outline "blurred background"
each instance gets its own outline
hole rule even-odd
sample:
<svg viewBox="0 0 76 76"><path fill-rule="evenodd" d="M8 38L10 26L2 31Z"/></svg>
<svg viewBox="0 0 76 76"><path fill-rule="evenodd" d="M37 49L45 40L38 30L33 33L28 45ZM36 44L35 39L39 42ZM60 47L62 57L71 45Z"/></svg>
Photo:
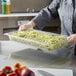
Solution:
<svg viewBox="0 0 76 76"><path fill-rule="evenodd" d="M40 10L50 4L52 0L10 0L11 2L11 14L10 13L8 17L6 16L3 17L1 13L0 17L0 40L8 40L8 37L3 35L4 33L9 32L15 30L17 30L19 27L19 25L26 23L31 20L34 16L14 16L11 17L10 15L14 13L16 13L16 14L17 15L17 13L38 13ZM55 21L43 28L44 31L48 31L51 32L60 33L60 21L58 17ZM1 0L0 1L0 10L1 8ZM1 9L0 11L1 12Z"/></svg>

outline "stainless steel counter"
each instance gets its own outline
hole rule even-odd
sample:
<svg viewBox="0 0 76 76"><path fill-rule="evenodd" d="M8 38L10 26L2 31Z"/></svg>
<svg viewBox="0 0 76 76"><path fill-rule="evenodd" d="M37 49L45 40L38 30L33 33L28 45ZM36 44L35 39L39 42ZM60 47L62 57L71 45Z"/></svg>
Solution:
<svg viewBox="0 0 76 76"><path fill-rule="evenodd" d="M51 68L66 69L72 69L74 73L74 76L76 76L76 56L74 56L70 59L64 58L66 59L62 59L58 57L56 57L54 56L49 54L43 53L40 51L35 50L37 49L32 49L32 48L30 45L28 48L28 45L23 44L13 41L0 41L1 47L1 52L0 50L1 54L1 55L0 59L1 57L2 59L0 63L0 66L9 65L10 63L11 67L14 63L19 62L23 65L25 65L29 67L40 68ZM11 56L11 57L8 56L12 55Z"/></svg>

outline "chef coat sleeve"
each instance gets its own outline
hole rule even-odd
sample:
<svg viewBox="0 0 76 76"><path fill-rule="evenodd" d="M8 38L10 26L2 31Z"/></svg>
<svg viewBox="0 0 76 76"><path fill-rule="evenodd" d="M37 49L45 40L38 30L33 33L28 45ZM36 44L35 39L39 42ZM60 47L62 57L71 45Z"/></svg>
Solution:
<svg viewBox="0 0 76 76"><path fill-rule="evenodd" d="M44 27L51 22L56 18L58 17L58 12L57 11L59 6L60 0L53 0L51 4L48 6L42 9L37 16L32 19L32 21L34 21L36 25L37 28L42 30L43 28Z"/></svg>

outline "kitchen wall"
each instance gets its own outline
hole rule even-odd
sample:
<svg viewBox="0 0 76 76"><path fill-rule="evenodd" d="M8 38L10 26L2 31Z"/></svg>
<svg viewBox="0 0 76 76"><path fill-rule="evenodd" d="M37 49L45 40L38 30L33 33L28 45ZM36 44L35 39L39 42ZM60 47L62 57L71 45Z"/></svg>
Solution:
<svg viewBox="0 0 76 76"><path fill-rule="evenodd" d="M50 4L52 0L11 0L11 11L14 12L27 12L27 8L29 8L29 12L32 12L32 9L36 10L34 11L39 11L40 10L44 7L45 7ZM0 9L0 11L1 11L1 10Z"/></svg>

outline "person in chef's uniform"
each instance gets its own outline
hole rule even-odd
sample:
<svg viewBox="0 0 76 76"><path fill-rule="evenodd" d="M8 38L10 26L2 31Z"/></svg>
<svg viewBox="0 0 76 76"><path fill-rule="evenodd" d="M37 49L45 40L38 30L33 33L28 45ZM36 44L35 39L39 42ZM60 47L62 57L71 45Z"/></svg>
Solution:
<svg viewBox="0 0 76 76"><path fill-rule="evenodd" d="M61 21L61 34L63 35L67 35L68 36L67 40L68 38L68 41L73 43L76 44L76 33L75 35L76 31L76 0L53 0L51 4L48 6L42 9L37 16L32 19L29 23L22 25L19 27L19 31L23 31L27 29L32 27L36 27L41 30L48 24L59 16L59 17ZM60 55L67 56L67 55L71 55L75 52L73 51L76 50L73 45L74 44L70 45L67 47L67 46L64 48L65 52L67 52L67 53L63 53L61 50L60 53L61 51Z"/></svg>

